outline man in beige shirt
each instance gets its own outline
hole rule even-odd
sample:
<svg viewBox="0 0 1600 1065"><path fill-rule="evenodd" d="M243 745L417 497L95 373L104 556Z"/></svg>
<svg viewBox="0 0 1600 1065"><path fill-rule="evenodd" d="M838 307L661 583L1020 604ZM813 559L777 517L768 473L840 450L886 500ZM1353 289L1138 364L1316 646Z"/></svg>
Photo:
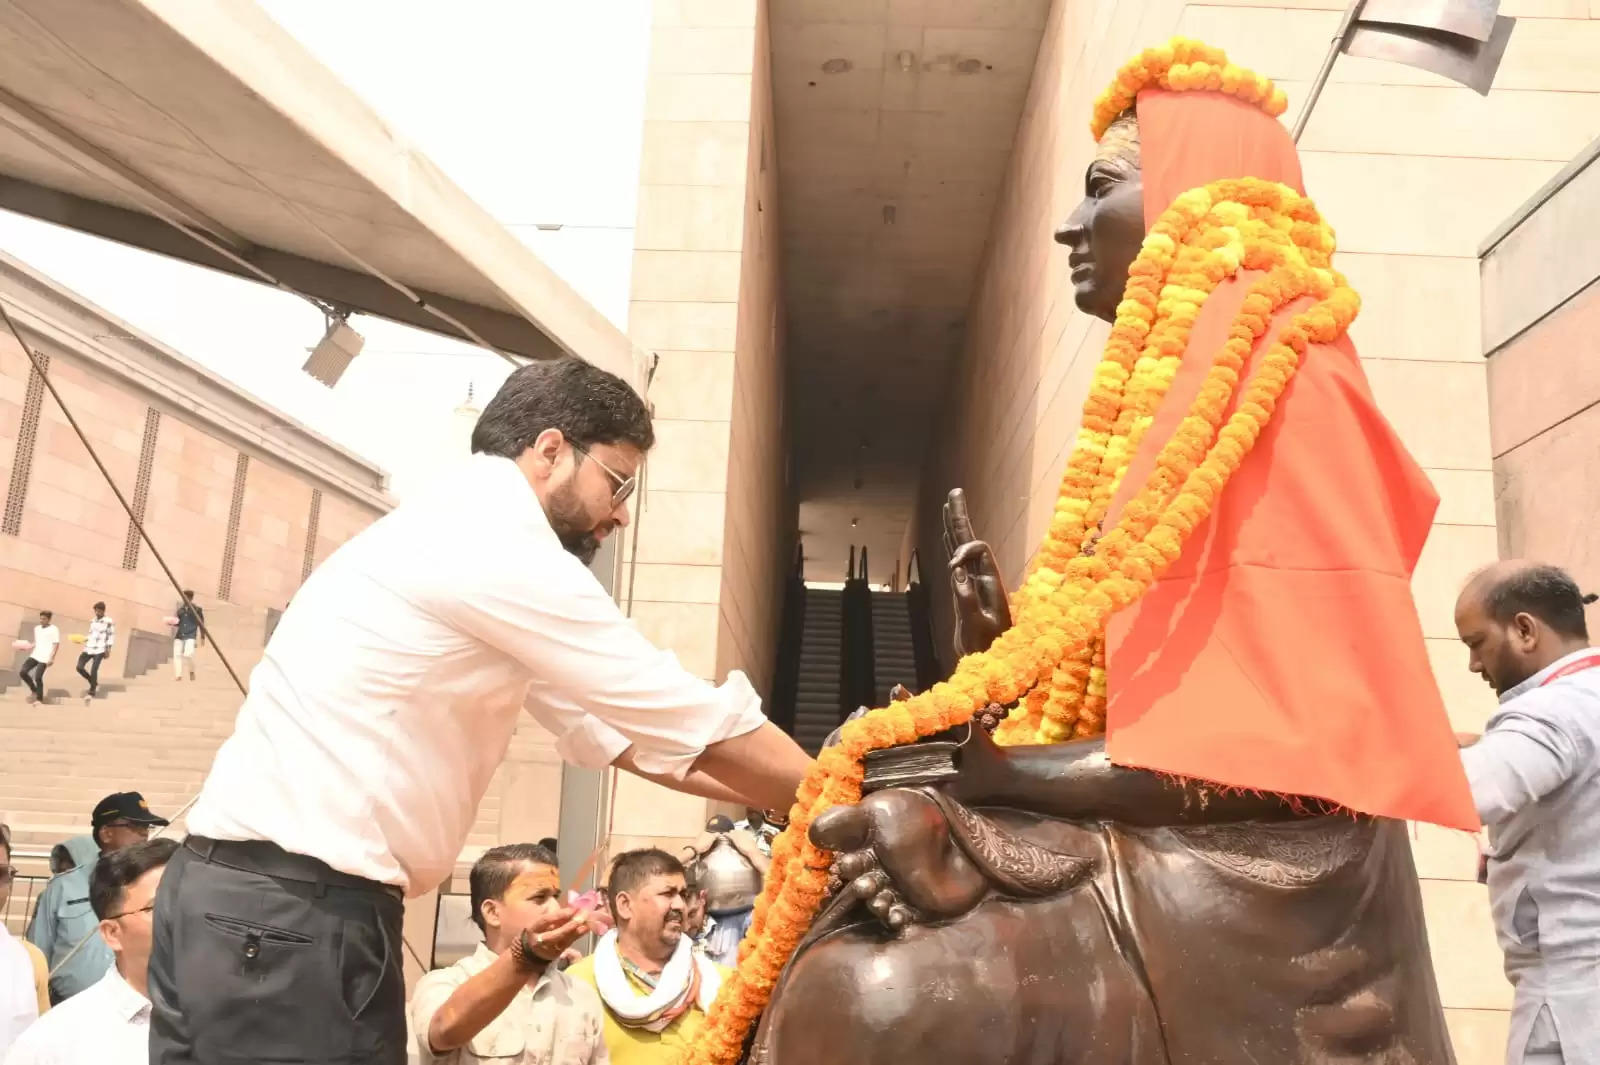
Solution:
<svg viewBox="0 0 1600 1065"><path fill-rule="evenodd" d="M552 962L587 930L586 916L562 906L555 854L536 844L513 844L490 849L475 864L470 875L472 917L486 937L473 954L451 966L425 975L416 986L410 1008L412 1027L422 1065L471 1065L491 1058L497 1065L609 1065L602 1030L603 1007L593 987L568 977Z"/></svg>

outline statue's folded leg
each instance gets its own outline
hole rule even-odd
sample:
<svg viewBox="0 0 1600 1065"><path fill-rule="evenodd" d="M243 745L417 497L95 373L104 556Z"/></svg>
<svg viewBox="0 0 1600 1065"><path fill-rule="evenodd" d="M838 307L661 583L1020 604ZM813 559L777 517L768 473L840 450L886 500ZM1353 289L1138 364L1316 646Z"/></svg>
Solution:
<svg viewBox="0 0 1600 1065"><path fill-rule="evenodd" d="M925 864L916 877L895 871L910 919L893 931L866 900L845 890L829 903L782 976L753 1044L751 1065L834 1065L841 1060L870 1065L926 1060L965 1065L1021 1061L1155 1063L1164 1061L1156 1018L1135 963L1125 955L1108 904L1109 856L1100 830L1011 812L978 813L931 789L893 789L870 796L866 804L904 832L939 837L895 840L896 845ZM978 875L983 889L973 898L968 874Z"/></svg>

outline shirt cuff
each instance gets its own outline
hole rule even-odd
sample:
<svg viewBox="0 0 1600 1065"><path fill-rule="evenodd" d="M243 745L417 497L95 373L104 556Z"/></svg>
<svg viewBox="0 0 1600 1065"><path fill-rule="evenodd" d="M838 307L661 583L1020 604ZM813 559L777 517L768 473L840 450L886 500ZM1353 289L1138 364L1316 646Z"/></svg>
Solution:
<svg viewBox="0 0 1600 1065"><path fill-rule="evenodd" d="M706 748L718 742L750 733L761 727L768 720L762 710L760 697L742 671L734 670L728 674L723 684L715 688L703 733L693 738L688 744L667 749L637 748L634 763L643 771L682 780Z"/></svg>

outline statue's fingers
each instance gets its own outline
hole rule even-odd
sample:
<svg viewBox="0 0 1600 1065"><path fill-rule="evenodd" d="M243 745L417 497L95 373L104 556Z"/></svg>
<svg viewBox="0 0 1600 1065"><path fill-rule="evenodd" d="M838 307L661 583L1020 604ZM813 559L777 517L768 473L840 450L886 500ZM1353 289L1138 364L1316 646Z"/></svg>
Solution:
<svg viewBox="0 0 1600 1065"><path fill-rule="evenodd" d="M950 508L948 502L942 507L942 539L947 558L952 556L959 542L954 539L952 531Z"/></svg>
<svg viewBox="0 0 1600 1065"><path fill-rule="evenodd" d="M912 922L913 916L909 908L902 903L896 902L891 904L883 918L885 924L892 931L898 932L904 928Z"/></svg>
<svg viewBox="0 0 1600 1065"><path fill-rule="evenodd" d="M986 573L995 568L992 549L986 542L978 540L969 540L961 543L951 555L949 565L951 570L964 569L969 575Z"/></svg>
<svg viewBox="0 0 1600 1065"><path fill-rule="evenodd" d="M887 921L887 917L897 900L891 892L886 891L875 894L867 904L869 910L882 921Z"/></svg>
<svg viewBox="0 0 1600 1065"><path fill-rule="evenodd" d="M912 693L902 684L896 684L890 689L889 697L891 702L909 701Z"/></svg>
<svg viewBox="0 0 1600 1065"><path fill-rule="evenodd" d="M852 880L848 888L857 898L865 900L875 898L883 892L887 885L887 879L881 871L873 870Z"/></svg>
<svg viewBox="0 0 1600 1065"><path fill-rule="evenodd" d="M950 492L947 505L950 515L949 530L956 544L961 545L977 539L971 522L964 490L957 488Z"/></svg>
<svg viewBox="0 0 1600 1065"><path fill-rule="evenodd" d="M872 868L873 860L870 852L854 852L841 855L835 863L835 868L842 880L853 880L862 875Z"/></svg>

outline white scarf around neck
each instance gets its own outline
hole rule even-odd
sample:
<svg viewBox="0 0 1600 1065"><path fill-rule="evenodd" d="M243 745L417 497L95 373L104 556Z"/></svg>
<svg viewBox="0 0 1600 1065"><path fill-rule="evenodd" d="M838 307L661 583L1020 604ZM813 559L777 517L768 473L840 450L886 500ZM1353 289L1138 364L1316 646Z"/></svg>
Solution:
<svg viewBox="0 0 1600 1065"><path fill-rule="evenodd" d="M721 975L716 966L694 950L689 936L681 935L673 955L659 976L656 986L648 996L639 994L624 972L617 945L619 932L614 928L601 938L594 952L594 971L599 992L607 1007L622 1020L634 1022L642 1021L673 1004L687 989L692 966L698 967L700 980L696 1005L703 1011L708 1010L720 987Z"/></svg>

